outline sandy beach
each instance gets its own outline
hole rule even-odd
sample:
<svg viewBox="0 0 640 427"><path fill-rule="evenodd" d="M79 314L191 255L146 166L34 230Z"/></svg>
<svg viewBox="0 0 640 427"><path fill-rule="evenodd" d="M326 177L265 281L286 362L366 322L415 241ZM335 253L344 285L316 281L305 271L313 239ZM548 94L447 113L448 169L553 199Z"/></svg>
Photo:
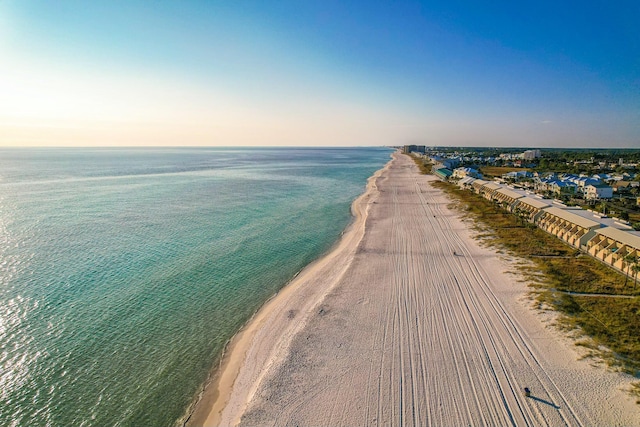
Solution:
<svg viewBox="0 0 640 427"><path fill-rule="evenodd" d="M582 360L574 343L553 328L547 318L532 308L526 284L514 273L515 267L493 250L481 247L457 212L448 209L448 197L428 183L436 178L419 174L410 157L395 153L391 162L369 180L366 192L353 203L354 222L331 252L304 269L291 283L269 301L230 343L221 366L190 419L190 426L273 425L327 426L402 425L427 426L496 425L590 425L623 426L640 425L640 408L626 391L632 378ZM531 389L531 397L524 396L524 387Z"/></svg>

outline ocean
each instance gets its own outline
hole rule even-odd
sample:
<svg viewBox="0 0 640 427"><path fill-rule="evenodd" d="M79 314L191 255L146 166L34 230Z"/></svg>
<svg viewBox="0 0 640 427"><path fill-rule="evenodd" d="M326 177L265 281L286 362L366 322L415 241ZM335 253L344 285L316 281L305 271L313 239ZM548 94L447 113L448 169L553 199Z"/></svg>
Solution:
<svg viewBox="0 0 640 427"><path fill-rule="evenodd" d="M390 149L381 148L152 148L58 149L0 149L0 426L172 426L180 423L220 355L224 345L263 303L304 267L332 247L350 221L350 203L364 190L367 178L389 161Z"/></svg>

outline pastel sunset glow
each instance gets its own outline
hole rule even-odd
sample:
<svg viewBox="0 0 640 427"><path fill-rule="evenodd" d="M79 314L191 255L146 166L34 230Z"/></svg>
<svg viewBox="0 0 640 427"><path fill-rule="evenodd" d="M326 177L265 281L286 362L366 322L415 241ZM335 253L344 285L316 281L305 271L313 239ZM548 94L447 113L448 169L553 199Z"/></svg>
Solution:
<svg viewBox="0 0 640 427"><path fill-rule="evenodd" d="M0 146L251 146L277 145L342 146L407 144L501 146L640 147L640 37L637 26L640 10L638 2L537 2L525 5L505 1L483 6L467 1L349 2L242 1L216 2L126 1L104 2L11 0L0 2Z"/></svg>

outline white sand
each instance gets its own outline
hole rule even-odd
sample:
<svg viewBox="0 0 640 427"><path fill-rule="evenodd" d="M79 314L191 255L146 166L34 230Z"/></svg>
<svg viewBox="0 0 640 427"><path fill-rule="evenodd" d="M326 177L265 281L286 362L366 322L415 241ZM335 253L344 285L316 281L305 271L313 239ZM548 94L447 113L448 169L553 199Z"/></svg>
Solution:
<svg viewBox="0 0 640 427"><path fill-rule="evenodd" d="M419 175L413 162L406 156L395 154L393 162L371 181L366 194L354 203L356 221L333 252L309 267L262 309L238 337L225 358L219 379L207 389L207 396L192 418L191 425L296 425L307 426L414 425L418 426L509 425L640 425L640 409L633 398L622 391L632 378L579 360L575 346L543 322L525 297L527 287L508 271L511 267L490 249L480 247L458 215L447 208L448 198L428 184L435 178ZM526 385L533 394L529 399L521 392Z"/></svg>

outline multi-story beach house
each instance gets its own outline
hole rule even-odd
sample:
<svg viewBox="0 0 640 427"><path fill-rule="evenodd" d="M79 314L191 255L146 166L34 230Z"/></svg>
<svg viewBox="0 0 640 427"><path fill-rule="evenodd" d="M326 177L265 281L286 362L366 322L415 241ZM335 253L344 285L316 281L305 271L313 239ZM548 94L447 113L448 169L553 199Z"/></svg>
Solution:
<svg viewBox="0 0 640 427"><path fill-rule="evenodd" d="M605 184L600 183L598 184L590 184L585 187L584 192L584 196L586 200L590 200L611 199L613 196L613 188Z"/></svg>
<svg viewBox="0 0 640 427"><path fill-rule="evenodd" d="M478 178L482 178L482 174L476 169L468 167L461 167L453 170L452 178L457 179L459 179L467 177Z"/></svg>

